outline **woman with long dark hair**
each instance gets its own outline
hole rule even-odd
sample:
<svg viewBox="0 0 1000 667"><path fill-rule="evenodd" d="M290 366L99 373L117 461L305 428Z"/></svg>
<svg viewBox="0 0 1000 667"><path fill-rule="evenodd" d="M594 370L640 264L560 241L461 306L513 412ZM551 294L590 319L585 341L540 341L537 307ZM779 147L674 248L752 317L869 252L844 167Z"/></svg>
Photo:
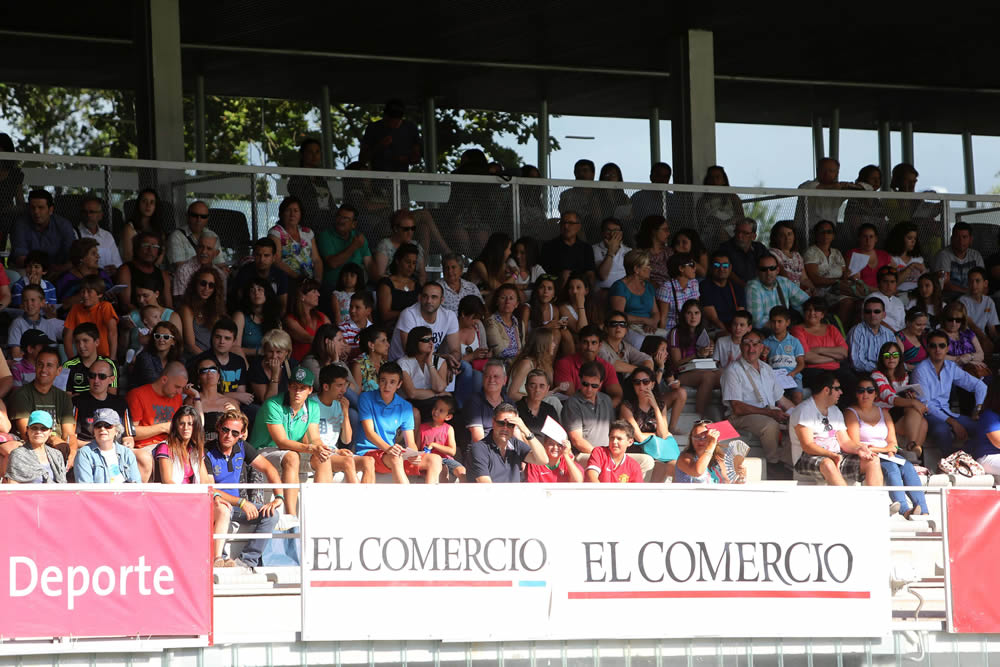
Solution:
<svg viewBox="0 0 1000 667"><path fill-rule="evenodd" d="M678 373L677 377L681 384L690 387L696 388L696 411L699 416L705 415L713 390L720 386L722 369L692 369L680 373L681 366L697 358L711 359L714 351L714 345L708 337L702 314L701 303L696 300L689 300L683 304L677 326L668 335L669 352L672 366Z"/></svg>
<svg viewBox="0 0 1000 667"><path fill-rule="evenodd" d="M650 456L656 461L652 473L652 483L661 483L673 475L676 461L679 455L678 444L669 429L665 413L666 407L660 394L654 373L646 367L638 366L623 384L623 399L619 409L619 417L631 425L634 432L634 444L629 448L629 452L644 453Z"/></svg>
<svg viewBox="0 0 1000 667"><path fill-rule="evenodd" d="M244 356L249 359L259 354L263 334L272 329L281 328L281 307L270 281L259 277L254 277L242 291L243 295L239 310L234 313L233 318L239 330L238 340Z"/></svg>
<svg viewBox="0 0 1000 667"><path fill-rule="evenodd" d="M388 330L392 330L402 310L418 301L421 288L417 278L418 259L420 255L418 246L407 243L400 246L395 252L387 275L377 283L377 306L381 325Z"/></svg>
<svg viewBox="0 0 1000 667"><path fill-rule="evenodd" d="M290 301L289 310L284 319L285 327L293 341L292 358L297 362L302 360L307 354L320 326L330 323L329 319L319 309L321 286L317 280L305 279L298 287Z"/></svg>
<svg viewBox="0 0 1000 667"><path fill-rule="evenodd" d="M192 277L185 291L184 304L180 310L181 319L183 324L185 349L192 355L197 355L211 349L211 332L214 325L225 312L222 276L215 268L204 267L197 270Z"/></svg>
<svg viewBox="0 0 1000 667"><path fill-rule="evenodd" d="M154 451L154 458L157 463L160 482L166 484L205 484L209 478L204 461L204 433L201 416L195 408L185 404L175 412L170 425L166 442L159 444Z"/></svg>
<svg viewBox="0 0 1000 667"><path fill-rule="evenodd" d="M917 286L917 279L928 270L924 260L919 239L919 232L915 224L911 222L900 222L890 230L884 249L891 255L891 265L897 269L898 284L897 288L899 292L908 292Z"/></svg>
<svg viewBox="0 0 1000 667"><path fill-rule="evenodd" d="M645 250L649 254L650 275L649 279L655 289L670 279L667 262L672 250L668 247L669 234L669 224L663 216L657 215L650 215L643 219L636 235L636 249Z"/></svg>
<svg viewBox="0 0 1000 667"><path fill-rule="evenodd" d="M139 192L134 206L124 227L119 245L120 255L124 264L133 260L133 239L140 232L146 231L156 235L160 238L164 238L164 231L162 221L161 204L157 191L152 188L145 188Z"/></svg>
<svg viewBox="0 0 1000 667"><path fill-rule="evenodd" d="M135 387L154 382L161 375L165 367L172 361L180 361L183 354L183 348L180 333L174 324L168 321L162 321L155 324L151 331L148 342L135 358L134 365L129 375L130 383Z"/></svg>
<svg viewBox="0 0 1000 667"><path fill-rule="evenodd" d="M875 371L871 374L878 392L876 404L881 408L888 409L894 421L897 436L905 443L904 448L908 451L912 451L919 459L927 435L928 423L924 415L927 411L926 405L919 400L915 391L909 387L910 377L903 362L903 348L898 342L887 342L882 345L879 351Z"/></svg>
<svg viewBox="0 0 1000 667"><path fill-rule="evenodd" d="M671 253L687 253L696 263L696 274L699 278L703 278L707 275L708 261L708 256L707 251L697 231L691 228L682 228L673 234L670 245Z"/></svg>
<svg viewBox="0 0 1000 667"><path fill-rule="evenodd" d="M486 296L499 286L508 282L513 276L513 272L508 264L508 260L511 256L512 244L510 236L505 233L499 232L491 235L482 251L469 268L468 275L470 280L478 285L482 293Z"/></svg>
<svg viewBox="0 0 1000 667"><path fill-rule="evenodd" d="M779 269L779 275L784 276L803 289L808 290L812 288L812 284L804 271L804 261L802 256L799 252L797 234L793 225L790 221L780 221L773 226L770 235L770 251L777 261Z"/></svg>

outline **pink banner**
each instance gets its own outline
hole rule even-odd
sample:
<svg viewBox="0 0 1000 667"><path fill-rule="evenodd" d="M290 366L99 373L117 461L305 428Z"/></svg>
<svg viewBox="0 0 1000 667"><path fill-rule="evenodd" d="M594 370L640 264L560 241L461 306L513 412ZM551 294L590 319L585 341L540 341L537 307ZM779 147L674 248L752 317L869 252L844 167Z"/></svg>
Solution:
<svg viewBox="0 0 1000 667"><path fill-rule="evenodd" d="M212 633L211 493L195 493L34 490L0 491L0 516L4 516L4 537L0 542L0 639L46 637L190 636Z"/></svg>
<svg viewBox="0 0 1000 667"><path fill-rule="evenodd" d="M990 574L995 566L1000 547L1000 494L993 490L961 490L949 491L946 496L951 595L952 599L952 632L986 634L1000 632L1000 588Z"/></svg>

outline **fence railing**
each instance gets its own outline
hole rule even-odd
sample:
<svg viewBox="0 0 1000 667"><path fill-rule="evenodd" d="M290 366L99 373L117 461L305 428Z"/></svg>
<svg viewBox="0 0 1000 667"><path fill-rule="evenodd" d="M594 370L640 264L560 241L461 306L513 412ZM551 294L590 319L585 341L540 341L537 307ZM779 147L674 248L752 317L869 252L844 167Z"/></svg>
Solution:
<svg viewBox="0 0 1000 667"><path fill-rule="evenodd" d="M358 226L372 247L389 234L390 213L404 207L417 211L418 237L429 256L452 251L475 257L493 232L542 240L556 236L559 213L572 209L580 215L583 235L590 243L600 240L600 222L608 216L620 219L628 237L634 237L646 215L664 215L673 233L682 228L695 229L708 250L730 237L736 221L748 216L758 221L758 239L767 246L770 229L779 220L793 221L802 251L810 243L810 227L823 218L838 222L837 246L851 248L859 225L874 223L883 242L894 223L911 220L919 227L922 250L927 255L944 247L951 225L960 220L974 224L975 247L985 254L998 249L996 228L1000 223L1000 195L880 192L760 187L720 187L671 184L592 182L500 176L476 176L225 165L51 155L0 153L0 164L19 165L24 173L23 190L16 196L21 202L29 189L40 186L55 192L57 214L79 222L80 196L91 191L107 201L107 227L118 233L134 210L137 192L152 186L161 196L165 233L184 222L185 207L195 199L207 200L213 212L208 225L220 235L223 246L236 258L246 255L253 239L265 234L278 219L278 204L290 193L302 201L304 223L317 232L332 226L335 207L346 202L358 209ZM9 200L0 201L0 218L6 226L17 213Z"/></svg>

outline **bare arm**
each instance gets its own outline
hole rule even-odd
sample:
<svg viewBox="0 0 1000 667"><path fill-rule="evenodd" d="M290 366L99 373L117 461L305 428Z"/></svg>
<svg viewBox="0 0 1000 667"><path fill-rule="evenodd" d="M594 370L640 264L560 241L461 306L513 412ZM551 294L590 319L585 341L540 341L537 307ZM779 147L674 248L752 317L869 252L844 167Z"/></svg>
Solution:
<svg viewBox="0 0 1000 667"><path fill-rule="evenodd" d="M589 454L594 450L594 446L583 436L582 430L575 430L569 432L568 436L574 448L583 453Z"/></svg>

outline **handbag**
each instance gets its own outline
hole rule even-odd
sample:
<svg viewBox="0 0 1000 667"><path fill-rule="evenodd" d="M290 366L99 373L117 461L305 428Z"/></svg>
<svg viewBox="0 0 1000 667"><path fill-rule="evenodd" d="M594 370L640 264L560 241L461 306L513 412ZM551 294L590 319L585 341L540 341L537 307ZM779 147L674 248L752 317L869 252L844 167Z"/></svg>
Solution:
<svg viewBox="0 0 1000 667"><path fill-rule="evenodd" d="M675 461L679 456L679 446L673 435L663 438L652 435L640 444L645 454L651 457L656 461L661 462Z"/></svg>
<svg viewBox="0 0 1000 667"><path fill-rule="evenodd" d="M961 367L963 371L978 379L983 379L991 376L990 368L971 363L970 363Z"/></svg>
<svg viewBox="0 0 1000 667"><path fill-rule="evenodd" d="M939 462L939 469L946 474L955 474L970 478L981 475L985 475L985 468L966 452L960 450L953 453Z"/></svg>

